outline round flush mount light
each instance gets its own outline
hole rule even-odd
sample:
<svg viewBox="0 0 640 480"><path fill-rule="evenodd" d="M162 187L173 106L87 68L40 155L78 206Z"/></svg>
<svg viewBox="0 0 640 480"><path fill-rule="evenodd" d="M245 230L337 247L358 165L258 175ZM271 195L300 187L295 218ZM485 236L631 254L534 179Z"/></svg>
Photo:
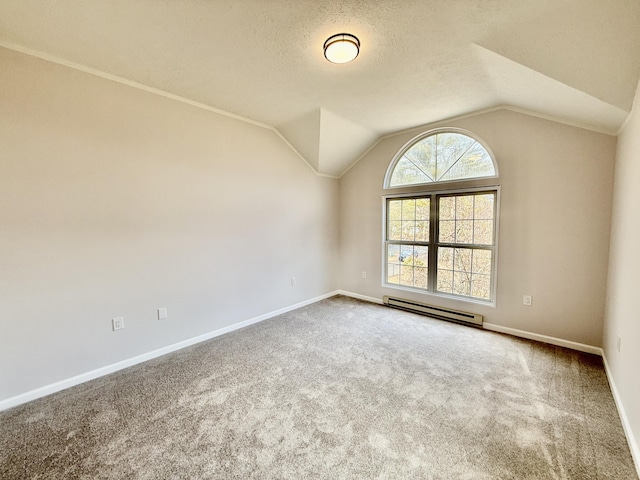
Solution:
<svg viewBox="0 0 640 480"><path fill-rule="evenodd" d="M353 35L345 33L341 33L332 36L327 39L324 44L324 55L327 60L333 63L341 64L353 61L359 55L360 42L358 38Z"/></svg>

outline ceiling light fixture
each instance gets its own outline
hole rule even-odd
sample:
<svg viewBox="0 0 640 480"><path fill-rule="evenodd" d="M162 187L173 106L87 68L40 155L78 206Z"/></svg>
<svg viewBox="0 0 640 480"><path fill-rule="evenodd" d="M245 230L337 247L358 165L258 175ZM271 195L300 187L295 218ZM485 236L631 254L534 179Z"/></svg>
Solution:
<svg viewBox="0 0 640 480"><path fill-rule="evenodd" d="M345 33L341 33L332 36L327 39L324 44L324 55L327 60L333 63L341 64L351 62L358 56L360 47L360 42L358 38L353 35Z"/></svg>

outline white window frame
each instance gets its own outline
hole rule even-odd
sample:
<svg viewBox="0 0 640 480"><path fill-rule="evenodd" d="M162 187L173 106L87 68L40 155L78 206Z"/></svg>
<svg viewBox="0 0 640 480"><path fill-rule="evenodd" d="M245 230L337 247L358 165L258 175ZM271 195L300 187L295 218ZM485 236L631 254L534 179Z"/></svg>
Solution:
<svg viewBox="0 0 640 480"><path fill-rule="evenodd" d="M398 151L390 163L385 176L383 187L385 190L392 189L404 189L414 187L453 184L461 182L468 182L478 180L495 179L499 177L498 166L492 151L484 141L471 132L460 128L448 128L444 127L431 130L418 135L407 142ZM390 186L391 178L397 164L402 158L407 150L408 150L415 144L426 138L441 133L457 133L471 138L479 143L488 153L493 163L494 171L494 175L490 176L476 177L472 179L462 179L448 180L436 182L418 183L403 186L395 187Z"/></svg>
<svg viewBox="0 0 640 480"><path fill-rule="evenodd" d="M383 223L382 234L382 243L383 247L382 256L382 287L389 288L439 297L444 297L494 307L496 306L497 278L497 272L499 241L500 185L488 185L448 190L438 190L432 189L420 192L387 194L382 197ZM478 298L436 291L437 283L436 279L437 271L437 249L441 244L437 240L438 220L437 216L433 216L433 212L437 210L436 202L439 197L453 195L476 194L481 192L495 193L494 218L494 244L490 248L492 252L491 279L491 294L489 300L483 300ZM426 197L430 198L431 215L430 219L429 264L428 268L429 288L425 289L398 284L388 283L388 263L387 258L388 244L403 243L399 241L388 240L387 205L388 200L408 198L422 198ZM474 245L461 245L465 248L474 248ZM411 244L410 241L403 244Z"/></svg>
<svg viewBox="0 0 640 480"><path fill-rule="evenodd" d="M382 280L382 287L422 294L428 296L443 297L492 307L496 307L497 287L497 276L499 252L500 194L501 186L495 182L498 175L498 167L493 154L487 145L471 132L462 129L452 128L438 128L421 134L408 141L398 152L390 163L386 173L383 186L385 193L382 198ZM437 291L437 253L438 217L434 216L437 209L436 203L439 196L480 193L481 192L495 192L494 219L494 243L492 247L491 284L490 300L483 300L478 298ZM407 150L422 139L438 133L459 133L472 138L482 145L490 155L494 167L495 175L482 177L416 184L394 187L389 186L390 179L397 164ZM430 219L428 289L388 283L388 243L399 243L388 240L387 207L389 199L415 198L430 197Z"/></svg>

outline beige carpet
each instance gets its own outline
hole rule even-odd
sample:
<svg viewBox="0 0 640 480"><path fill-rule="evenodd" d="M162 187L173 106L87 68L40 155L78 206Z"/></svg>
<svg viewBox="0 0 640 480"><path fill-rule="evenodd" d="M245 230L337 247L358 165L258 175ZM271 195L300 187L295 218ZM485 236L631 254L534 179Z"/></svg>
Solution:
<svg viewBox="0 0 640 480"><path fill-rule="evenodd" d="M142 479L198 478L209 479L580 479L638 479L599 357L431 319L343 297L335 297L267 321L13 409L0 414L0 479L73 479L77 478Z"/></svg>

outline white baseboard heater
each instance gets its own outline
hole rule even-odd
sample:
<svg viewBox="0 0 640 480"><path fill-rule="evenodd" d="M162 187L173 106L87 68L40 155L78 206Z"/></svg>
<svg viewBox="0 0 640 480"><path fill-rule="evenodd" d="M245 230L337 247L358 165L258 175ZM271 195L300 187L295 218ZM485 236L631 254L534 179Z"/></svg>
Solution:
<svg viewBox="0 0 640 480"><path fill-rule="evenodd" d="M432 318L454 322L479 327L483 326L483 316L476 314L457 310L434 306L410 300L395 297L383 296L383 303L388 306L424 315Z"/></svg>

